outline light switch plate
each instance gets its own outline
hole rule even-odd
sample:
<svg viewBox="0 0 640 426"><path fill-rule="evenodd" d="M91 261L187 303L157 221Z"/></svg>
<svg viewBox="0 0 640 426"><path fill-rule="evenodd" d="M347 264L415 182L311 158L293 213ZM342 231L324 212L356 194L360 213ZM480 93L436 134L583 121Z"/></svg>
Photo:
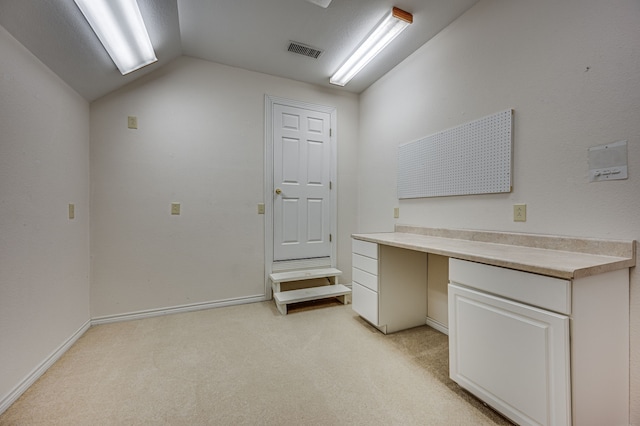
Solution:
<svg viewBox="0 0 640 426"><path fill-rule="evenodd" d="M399 218L399 207L395 207L394 210L394 218Z"/></svg>
<svg viewBox="0 0 640 426"><path fill-rule="evenodd" d="M75 219L75 206L73 203L69 203L71 204L68 204L68 218L71 219Z"/></svg>
<svg viewBox="0 0 640 426"><path fill-rule="evenodd" d="M174 215L180 215L180 203L171 203L171 214Z"/></svg>
<svg viewBox="0 0 640 426"><path fill-rule="evenodd" d="M263 203L259 203L258 206L258 214L265 214L265 204Z"/></svg>

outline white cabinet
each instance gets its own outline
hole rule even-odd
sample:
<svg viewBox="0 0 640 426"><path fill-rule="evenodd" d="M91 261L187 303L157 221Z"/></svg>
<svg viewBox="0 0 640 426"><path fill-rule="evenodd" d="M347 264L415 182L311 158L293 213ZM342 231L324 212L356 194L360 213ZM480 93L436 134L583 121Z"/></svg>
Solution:
<svg viewBox="0 0 640 426"><path fill-rule="evenodd" d="M361 285L354 281L352 287L352 309L369 322L374 325L378 326L378 293L371 290L366 287Z"/></svg>
<svg viewBox="0 0 640 426"><path fill-rule="evenodd" d="M378 244L357 240L352 240L352 276L353 280L352 287L352 308L361 316L374 325L378 325Z"/></svg>
<svg viewBox="0 0 640 426"><path fill-rule="evenodd" d="M565 315L557 314L459 286L449 284L449 339L450 375L453 380L520 425L570 425L569 318Z"/></svg>
<svg viewBox="0 0 640 426"><path fill-rule="evenodd" d="M427 254L449 257L448 277L450 285L445 296L449 330L451 378L518 423L535 424L592 426L629 424L629 269L636 264L636 241L611 241L538 235L396 226L396 233L354 234L353 306L356 311L383 332L387 333L425 324L427 315ZM440 275L437 261L429 265L432 278Z"/></svg>
<svg viewBox="0 0 640 426"><path fill-rule="evenodd" d="M509 418L522 425L579 425L628 424L628 270L615 271L573 280L567 280L450 258L448 299L450 375L454 381Z"/></svg>
<svg viewBox="0 0 640 426"><path fill-rule="evenodd" d="M353 239L352 252L352 308L361 316L385 334L425 324L427 313L427 254L422 252L377 244L361 240Z"/></svg>

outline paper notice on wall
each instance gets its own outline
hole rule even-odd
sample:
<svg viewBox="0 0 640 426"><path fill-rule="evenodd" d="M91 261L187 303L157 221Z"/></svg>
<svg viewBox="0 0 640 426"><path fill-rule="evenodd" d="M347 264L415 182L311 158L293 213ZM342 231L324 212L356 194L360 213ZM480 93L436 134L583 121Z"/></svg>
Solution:
<svg viewBox="0 0 640 426"><path fill-rule="evenodd" d="M590 182L626 179L628 178L627 169L627 140L609 144L592 147L588 149L589 161L589 178Z"/></svg>

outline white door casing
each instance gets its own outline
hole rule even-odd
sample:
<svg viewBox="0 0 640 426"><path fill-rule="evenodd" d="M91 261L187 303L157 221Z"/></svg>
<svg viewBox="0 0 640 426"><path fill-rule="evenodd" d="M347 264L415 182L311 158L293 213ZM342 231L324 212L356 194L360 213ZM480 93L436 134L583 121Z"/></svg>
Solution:
<svg viewBox="0 0 640 426"><path fill-rule="evenodd" d="M269 289L268 274L272 271L274 263L302 262L313 267L315 259L323 265L335 267L336 249L335 239L337 210L336 205L336 108L274 97L265 95L265 287Z"/></svg>

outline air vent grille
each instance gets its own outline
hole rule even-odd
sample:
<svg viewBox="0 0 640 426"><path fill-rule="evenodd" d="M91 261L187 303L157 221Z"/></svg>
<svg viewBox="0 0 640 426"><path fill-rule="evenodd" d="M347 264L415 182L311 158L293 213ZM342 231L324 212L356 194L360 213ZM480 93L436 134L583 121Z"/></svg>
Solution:
<svg viewBox="0 0 640 426"><path fill-rule="evenodd" d="M323 50L319 49L300 43L291 41L289 45L287 50L294 53L309 57L316 59L323 53Z"/></svg>

